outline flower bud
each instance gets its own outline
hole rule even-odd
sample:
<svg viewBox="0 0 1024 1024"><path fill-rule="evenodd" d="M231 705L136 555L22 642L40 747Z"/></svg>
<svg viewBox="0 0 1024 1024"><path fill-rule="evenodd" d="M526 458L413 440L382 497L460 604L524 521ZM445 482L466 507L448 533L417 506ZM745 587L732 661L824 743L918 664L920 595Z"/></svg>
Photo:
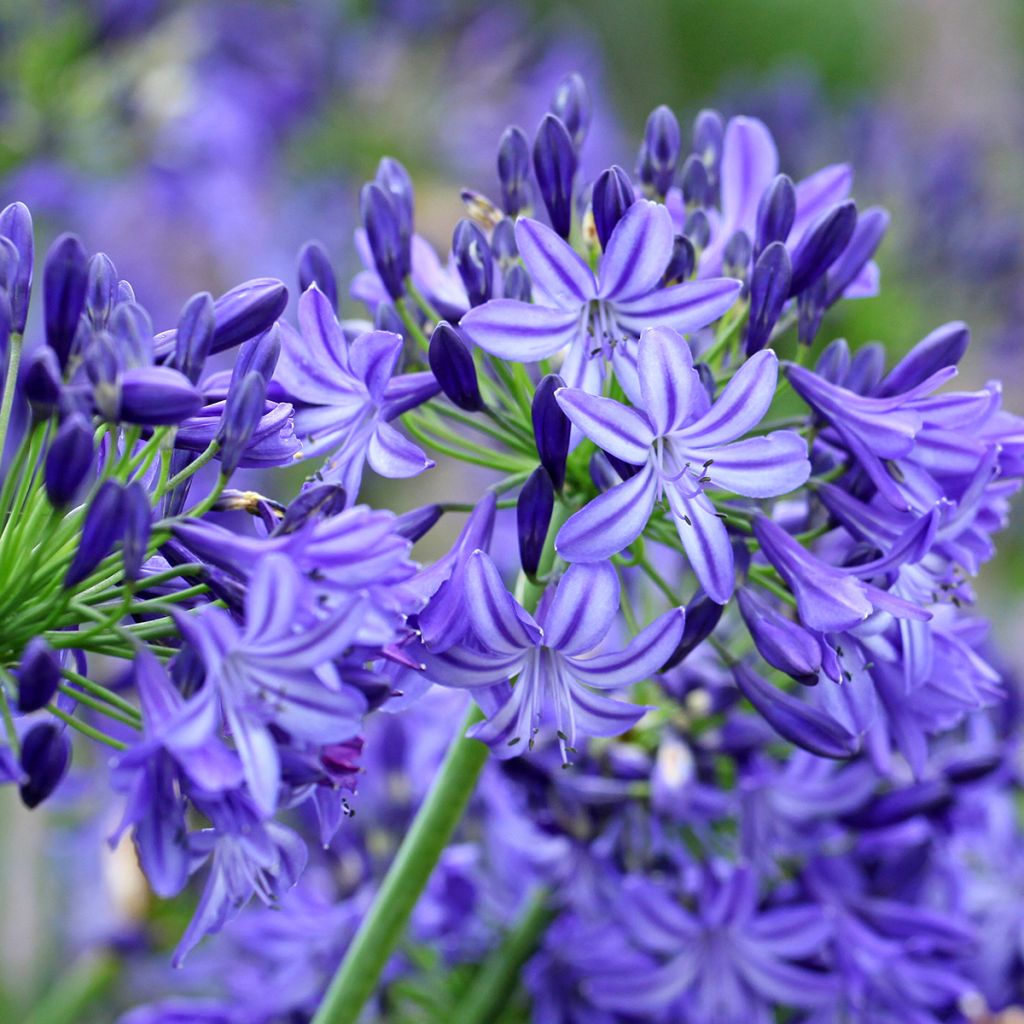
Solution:
<svg viewBox="0 0 1024 1024"><path fill-rule="evenodd" d="M803 627L781 615L764 600L749 590L742 589L736 594L739 608L755 646L767 663L805 685L812 685L817 683L822 661L821 647L817 639Z"/></svg>
<svg viewBox="0 0 1024 1024"><path fill-rule="evenodd" d="M493 272L490 246L482 230L470 220L463 219L458 222L453 235L452 252L456 268L466 289L470 306L480 306L491 297L491 288Z"/></svg>
<svg viewBox="0 0 1024 1024"><path fill-rule="evenodd" d="M116 422L119 418L121 406L121 394L120 390L122 365L119 357L120 353L111 334L105 330L100 330L93 335L82 356L83 365L92 387L92 398L97 413L109 422Z"/></svg>
<svg viewBox="0 0 1024 1024"><path fill-rule="evenodd" d="M412 179L403 165L392 157L384 157L379 162L375 181L384 191L390 199L398 220L399 230L408 245L411 240L414 208L414 193Z"/></svg>
<svg viewBox="0 0 1024 1024"><path fill-rule="evenodd" d="M194 384L198 383L213 343L216 327L216 314L212 296L205 291L191 297L182 309L178 322L173 361L174 367L180 371Z"/></svg>
<svg viewBox="0 0 1024 1024"><path fill-rule="evenodd" d="M112 550L123 535L125 527L123 492L121 485L113 480L106 480L101 485L92 499L86 512L78 548L64 578L64 588L72 589L86 579Z"/></svg>
<svg viewBox="0 0 1024 1024"><path fill-rule="evenodd" d="M638 156L637 175L642 183L652 189L657 196L664 197L673 183L681 146L680 127L674 113L664 104L651 111L646 123L644 136Z"/></svg>
<svg viewBox="0 0 1024 1024"><path fill-rule="evenodd" d="M740 279L745 278L748 270L752 253L752 246L748 235L743 230L738 230L730 236L723 250L723 274Z"/></svg>
<svg viewBox="0 0 1024 1024"><path fill-rule="evenodd" d="M216 327L210 353L216 353L230 349L267 331L282 314L287 304L288 296L287 288L278 280L270 278L257 278L236 286L217 299L214 305Z"/></svg>
<svg viewBox="0 0 1024 1024"><path fill-rule="evenodd" d="M112 260L104 253L95 253L87 263L88 275L85 309L93 328L100 328L106 326L115 305L117 297L118 275Z"/></svg>
<svg viewBox="0 0 1024 1024"><path fill-rule="evenodd" d="M674 235L672 254L662 279L662 285L667 286L688 280L696 268L696 252L692 242L683 235Z"/></svg>
<svg viewBox="0 0 1024 1024"><path fill-rule="evenodd" d="M530 205L530 153L528 140L524 132L518 126L509 126L504 132L499 142L497 158L497 172L501 188L503 209L509 217L514 219L522 210Z"/></svg>
<svg viewBox="0 0 1024 1024"><path fill-rule="evenodd" d="M275 326L266 332L242 345L232 372L232 381L239 379L251 372L258 372L268 387L273 375L280 355L281 347L280 330Z"/></svg>
<svg viewBox="0 0 1024 1024"><path fill-rule="evenodd" d="M485 407L479 388L476 370L471 352L457 329L445 321L440 321L434 330L429 343L428 359L431 370L445 395L456 406L470 412L480 411Z"/></svg>
<svg viewBox="0 0 1024 1024"><path fill-rule="evenodd" d="M308 523L318 521L341 512L345 508L346 495L343 487L333 484L306 485L288 506L274 533L278 536L296 532Z"/></svg>
<svg viewBox="0 0 1024 1024"><path fill-rule="evenodd" d="M681 663L692 651L709 637L717 626L724 610L724 606L714 601L700 590L686 607L684 633L675 651L660 671L665 672Z"/></svg>
<svg viewBox="0 0 1024 1024"><path fill-rule="evenodd" d="M690 155L684 163L680 175L680 183L683 200L687 209L699 209L711 205L713 201L713 196L706 164L696 155Z"/></svg>
<svg viewBox="0 0 1024 1024"><path fill-rule="evenodd" d="M15 202L0 210L0 235L12 243L17 253L17 266L8 287L11 307L12 332L23 335L27 318L33 273L34 255L33 224L29 210L23 203Z"/></svg>
<svg viewBox="0 0 1024 1024"><path fill-rule="evenodd" d="M712 194L717 196L720 164L724 141L725 125L721 114L714 110L704 109L695 117L693 136L693 150L707 168Z"/></svg>
<svg viewBox="0 0 1024 1024"><path fill-rule="evenodd" d="M109 331L114 338L118 349L120 364L125 367L150 367L154 361L154 343L152 322L147 311L136 302L122 302L115 307L110 318Z"/></svg>
<svg viewBox="0 0 1024 1024"><path fill-rule="evenodd" d="M421 539L439 520L443 514L443 508L437 504L431 504L408 512L398 516L395 520L393 526L393 533L414 543Z"/></svg>
<svg viewBox="0 0 1024 1024"><path fill-rule="evenodd" d="M43 279L44 314L46 341L55 352L62 368L67 365L85 302L88 283L87 255L78 238L70 234L63 234L54 242L47 254L44 266Z"/></svg>
<svg viewBox="0 0 1024 1024"><path fill-rule="evenodd" d="M556 391L565 386L563 379L556 374L547 374L537 385L532 404L532 420L538 454L542 465L546 470L555 489L560 491L565 482L566 464L570 440L571 424L554 397Z"/></svg>
<svg viewBox="0 0 1024 1024"><path fill-rule="evenodd" d="M494 227L490 242L492 257L503 269L507 269L518 257L518 249L515 237L514 222L511 218L503 217Z"/></svg>
<svg viewBox="0 0 1024 1024"><path fill-rule="evenodd" d="M585 139L591 118L591 102L584 80L580 74L573 72L563 77L556 89L549 110L564 124L578 152Z"/></svg>
<svg viewBox="0 0 1024 1024"><path fill-rule="evenodd" d="M336 277L326 249L319 241L310 240L301 248L298 260L298 273L300 292L304 293L312 284L316 284L319 289L325 296L333 309L338 310L338 289Z"/></svg>
<svg viewBox="0 0 1024 1024"><path fill-rule="evenodd" d="M877 394L882 397L895 395L908 391L925 380L934 373L947 367L957 365L969 346L970 330L964 322L954 321L943 325L933 331L911 349L886 376L878 388Z"/></svg>
<svg viewBox="0 0 1024 1024"><path fill-rule="evenodd" d="M570 135L564 124L551 113L542 120L534 143L533 158L535 176L553 228L563 238L568 239L571 230L573 210L573 183L577 167L577 158Z"/></svg>
<svg viewBox="0 0 1024 1024"><path fill-rule="evenodd" d="M707 245L710 238L710 226L706 214L701 210L693 210L687 216L683 233L691 242L696 250L703 250Z"/></svg>
<svg viewBox="0 0 1024 1024"><path fill-rule="evenodd" d="M770 244L759 256L752 271L750 281L750 311L745 344L747 356L751 355L765 347L790 293L791 268L788 250L782 242L777 241Z"/></svg>
<svg viewBox="0 0 1024 1024"><path fill-rule="evenodd" d="M532 284L529 275L523 266L516 264L509 268L504 277L503 284L503 297L523 302L530 302L532 297Z"/></svg>
<svg viewBox="0 0 1024 1024"><path fill-rule="evenodd" d="M141 426L153 426L178 424L199 412L203 404L202 395L187 377L176 370L162 366L140 366L125 370L120 376L120 409L117 417L120 421Z"/></svg>
<svg viewBox="0 0 1024 1024"><path fill-rule="evenodd" d="M71 413L62 423L48 449L44 463L44 484L49 501L54 508L59 509L70 503L93 466L95 452L92 429L86 418L78 413Z"/></svg>
<svg viewBox="0 0 1024 1024"><path fill-rule="evenodd" d="M125 525L122 543L122 554L125 574L128 579L135 581L140 580L142 567L146 558L151 532L152 513L148 495L140 482L134 481L126 486L123 493L123 512Z"/></svg>
<svg viewBox="0 0 1024 1024"><path fill-rule="evenodd" d="M801 294L797 300L798 316L798 340L800 344L809 345L813 344L826 310L826 300L828 284L827 278L823 276Z"/></svg>
<svg viewBox="0 0 1024 1024"><path fill-rule="evenodd" d="M55 353L47 346L40 346L28 356L21 376L25 397L39 414L47 416L60 401L63 388L60 367Z"/></svg>
<svg viewBox="0 0 1024 1024"><path fill-rule="evenodd" d="M404 281L411 271L411 242L409 237L403 234L398 213L393 202L383 188L374 182L363 186L360 201L361 216L367 239L377 272L392 299L400 298L405 292Z"/></svg>
<svg viewBox="0 0 1024 1024"><path fill-rule="evenodd" d="M22 801L29 809L38 806L52 794L67 772L71 758L70 742L64 732L51 723L40 723L32 727L23 737L21 747L21 767L27 778L19 788Z"/></svg>
<svg viewBox="0 0 1024 1024"><path fill-rule="evenodd" d="M36 711L48 705L57 692L62 676L61 665L57 654L42 637L36 636L29 641L25 648L17 674L18 685L17 704L18 710L24 714Z"/></svg>
<svg viewBox="0 0 1024 1024"><path fill-rule="evenodd" d="M834 305L858 276L872 257L880 244L889 225L889 215L887 211L876 206L865 211L858 217L856 226L851 239L845 250L831 268L828 275L828 286L825 302L827 307Z"/></svg>
<svg viewBox="0 0 1024 1024"><path fill-rule="evenodd" d="M592 209L595 226L602 250L606 248L609 239L616 225L635 200L635 195L632 183L627 173L620 167L615 165L600 174L594 184L592 192Z"/></svg>
<svg viewBox="0 0 1024 1024"><path fill-rule="evenodd" d="M220 447L218 455L224 476L228 476L233 473L241 461L247 445L262 417L265 407L267 382L257 370L251 370L238 378L233 378L228 393L217 437Z"/></svg>
<svg viewBox="0 0 1024 1024"><path fill-rule="evenodd" d="M853 236L857 221L856 205L851 199L832 207L821 214L808 229L793 253L790 295L797 296L823 276L844 251Z"/></svg>
<svg viewBox="0 0 1024 1024"><path fill-rule="evenodd" d="M534 471L523 486L516 505L520 559L523 571L531 578L536 576L547 535L554 507L554 491L551 479L546 469L542 465Z"/></svg>
<svg viewBox="0 0 1024 1024"><path fill-rule="evenodd" d="M768 245L776 241L785 242L794 223L796 212L796 192L792 181L786 174L780 174L775 177L762 196L757 207L755 238L755 256L760 255Z"/></svg>

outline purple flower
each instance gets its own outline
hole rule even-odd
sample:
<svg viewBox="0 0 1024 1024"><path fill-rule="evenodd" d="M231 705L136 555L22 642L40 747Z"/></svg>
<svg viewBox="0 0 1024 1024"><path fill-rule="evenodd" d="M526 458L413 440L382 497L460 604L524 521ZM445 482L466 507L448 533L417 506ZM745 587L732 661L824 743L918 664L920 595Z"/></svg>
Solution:
<svg viewBox="0 0 1024 1024"><path fill-rule="evenodd" d="M660 325L684 332L693 332L716 320L733 304L741 283L724 277L661 288L662 277L673 253L673 230L670 216L664 207L642 199L632 204L611 234L595 277L577 253L550 228L526 217L516 222L517 247L531 277L537 306L508 299L493 300L466 313L460 325L467 337L491 355L524 363L548 358L566 350L559 373L569 386L597 393L605 373L605 360L611 359L617 376L631 398L635 392L635 339L644 328Z"/></svg>
<svg viewBox="0 0 1024 1024"><path fill-rule="evenodd" d="M403 393L388 392L402 348L401 336L384 331L373 331L360 335L349 345L329 301L313 286L299 299L300 334L285 326L282 331L283 345L275 377L296 405L296 429L306 440L304 456L331 455L322 472L324 478L341 483L351 504L356 500L366 462L383 477L400 478L414 476L435 464L387 421L438 391L432 373L401 377ZM421 389L410 397L407 390L414 382Z"/></svg>
<svg viewBox="0 0 1024 1024"><path fill-rule="evenodd" d="M668 328L646 330L640 340L638 364L642 411L573 388L559 391L556 398L570 420L591 440L614 457L642 469L592 501L565 523L556 540L557 551L569 561L601 560L623 550L642 533L658 499L665 495L681 540L697 578L711 599L724 604L733 593L734 559L728 532L704 488L710 486L752 497L782 495L804 484L810 473L805 441L792 430L736 441L757 426L774 399L778 364L772 351L760 351L742 365L713 405L694 367L687 342Z"/></svg>
<svg viewBox="0 0 1024 1024"><path fill-rule="evenodd" d="M577 736L612 736L627 731L648 709L606 697L593 691L616 689L645 679L666 663L682 636L685 612L680 608L665 613L620 650L585 657L605 639L619 612L619 582L613 567L604 561L571 566L556 587L547 591L534 620L505 589L495 565L483 551L476 551L470 559L465 572L466 601L479 648L466 644L425 655L428 673L439 685L474 688L498 686L515 677L516 682L487 721L473 728L473 735L491 745L500 757L513 756L532 744L544 713L553 714L563 758L576 744Z"/></svg>

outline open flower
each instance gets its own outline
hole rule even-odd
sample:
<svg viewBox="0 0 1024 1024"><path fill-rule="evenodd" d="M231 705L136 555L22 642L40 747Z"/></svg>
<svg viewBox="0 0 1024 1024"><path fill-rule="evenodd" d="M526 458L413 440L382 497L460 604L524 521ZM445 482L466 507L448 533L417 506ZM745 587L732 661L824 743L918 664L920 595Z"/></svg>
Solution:
<svg viewBox="0 0 1024 1024"><path fill-rule="evenodd" d="M636 379L634 338L647 327L662 325L686 333L702 328L726 313L739 293L741 283L728 278L714 278L662 288L660 283L673 251L673 230L670 216L664 207L642 199L633 203L613 230L595 276L571 246L547 226L525 217L517 221L515 231L519 253L531 276L537 305L499 298L468 311L459 326L476 345L495 356L519 362L539 361L566 350L560 373L568 385L596 394L604 377L606 360L612 360L616 375L630 394Z"/></svg>
<svg viewBox="0 0 1024 1024"><path fill-rule="evenodd" d="M774 398L777 378L777 357L769 350L760 351L743 364L713 404L693 366L689 346L675 331L657 328L645 331L640 340L638 366L643 411L575 389L562 389L555 396L570 420L595 443L617 459L641 468L637 473L593 500L564 524L556 540L557 551L570 562L600 561L624 549L643 532L657 500L666 497L690 564L709 597L724 605L734 589L734 559L727 529L704 490L710 486L754 498L782 495L804 484L810 473L806 444L796 432L786 430L737 441L759 424Z"/></svg>

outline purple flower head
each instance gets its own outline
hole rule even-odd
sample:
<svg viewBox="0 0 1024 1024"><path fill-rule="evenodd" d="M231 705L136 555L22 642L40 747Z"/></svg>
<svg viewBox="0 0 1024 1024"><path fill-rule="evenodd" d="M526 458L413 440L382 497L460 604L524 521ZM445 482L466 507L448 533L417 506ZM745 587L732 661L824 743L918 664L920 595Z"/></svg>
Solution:
<svg viewBox="0 0 1024 1024"><path fill-rule="evenodd" d="M687 342L672 330L658 328L645 331L640 342L638 364L642 411L571 388L558 392L559 404L573 423L600 448L640 471L590 502L566 522L555 541L558 552L569 561L599 561L623 550L642 533L658 500L664 495L693 570L708 596L722 604L730 598L734 585L734 559L728 532L704 488L715 487L754 498L785 494L806 482L810 472L805 441L793 431L778 431L744 440L736 440L755 428L767 411L776 393L777 359L770 350L758 353L743 364L713 404L696 373Z"/></svg>
<svg viewBox="0 0 1024 1024"><path fill-rule="evenodd" d="M686 333L698 330L717 319L730 307L740 291L740 282L724 278L661 287L661 280L674 250L671 219L663 206L642 199L632 204L611 234L595 277L575 251L552 230L526 217L516 223L516 237L522 258L530 274L538 305L496 299L470 311L459 324L469 339L494 356L520 362L531 362L565 353L559 372L568 385L597 393L605 373L604 361L611 359L620 382L631 397L636 391L636 337L647 327L658 324Z"/></svg>
<svg viewBox="0 0 1024 1024"><path fill-rule="evenodd" d="M600 691L628 686L657 672L673 652L683 633L684 613L682 608L665 613L621 650L587 656L606 637L619 611L619 583L614 569L606 561L571 566L554 590L548 590L534 620L504 588L496 566L484 552L476 551L470 559L465 574L467 605L478 646L462 645L440 652L426 651L427 673L439 685L474 688L497 687L514 678L514 685L487 720L474 728L473 735L491 745L500 758L514 756L531 746L545 714L553 716L564 761L580 736L612 736L627 731L648 709L603 696Z"/></svg>

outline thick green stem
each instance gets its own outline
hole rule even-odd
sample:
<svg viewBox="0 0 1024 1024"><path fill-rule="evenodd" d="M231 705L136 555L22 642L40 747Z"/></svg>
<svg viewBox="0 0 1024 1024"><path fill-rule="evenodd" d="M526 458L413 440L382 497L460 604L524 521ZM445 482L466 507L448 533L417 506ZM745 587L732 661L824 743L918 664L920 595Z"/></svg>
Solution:
<svg viewBox="0 0 1024 1024"><path fill-rule="evenodd" d="M11 334L10 339L10 352L3 392L0 398L0 454L6 443L8 427L13 406L13 402L22 353L22 339L20 334Z"/></svg>
<svg viewBox="0 0 1024 1024"><path fill-rule="evenodd" d="M488 755L488 748L482 743L465 737L465 730L483 717L475 705L467 716L463 729L450 748L380 888L311 1024L355 1024L364 1006L376 989L381 974L404 932L407 922L441 855L462 816Z"/></svg>

